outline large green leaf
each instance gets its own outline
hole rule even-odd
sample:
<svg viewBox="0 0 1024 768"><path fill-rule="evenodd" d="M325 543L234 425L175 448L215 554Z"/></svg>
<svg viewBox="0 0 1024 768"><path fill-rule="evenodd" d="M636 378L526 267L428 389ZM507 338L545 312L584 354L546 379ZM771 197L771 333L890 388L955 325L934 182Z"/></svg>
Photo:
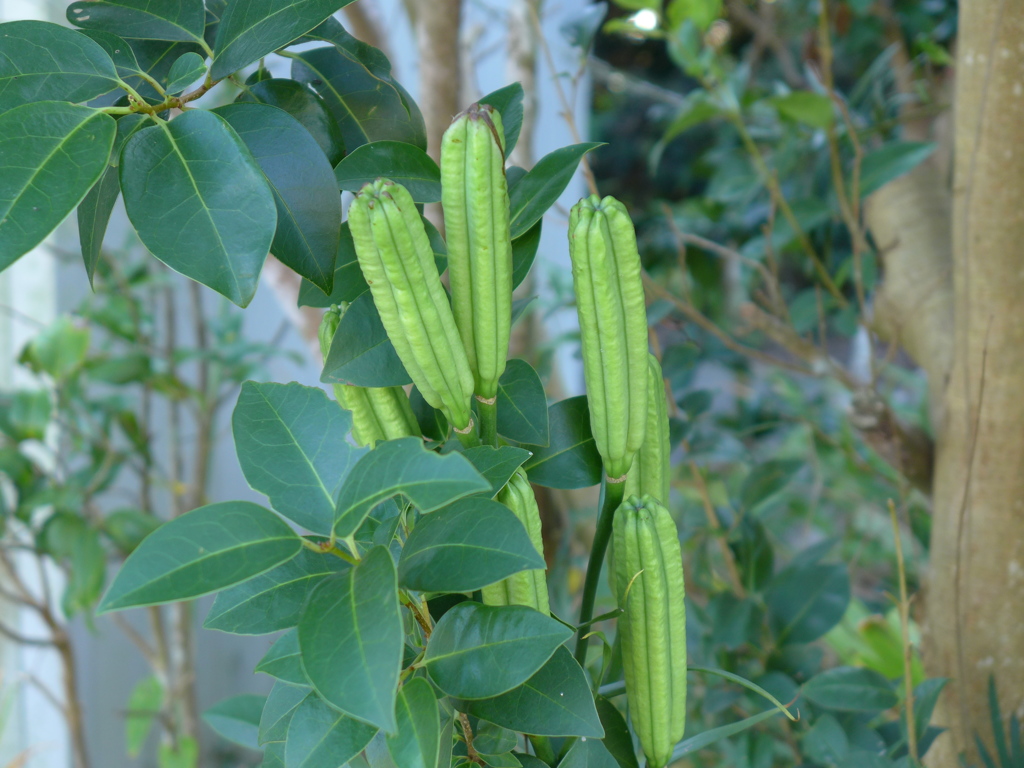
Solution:
<svg viewBox="0 0 1024 768"><path fill-rule="evenodd" d="M72 23L83 28L103 30L125 37L169 41L202 41L205 24L205 12L202 0L117 0L80 0L69 4L66 13L67 19Z"/></svg>
<svg viewBox="0 0 1024 768"><path fill-rule="evenodd" d="M544 560L533 545L521 521L507 507L497 502L477 497L459 501L420 520L406 541L399 564L400 583L407 588L433 592L467 592L487 586L520 571L545 568Z"/></svg>
<svg viewBox="0 0 1024 768"><path fill-rule="evenodd" d="M421 438L409 437L380 443L359 461L340 491L337 502L335 529L336 534L343 537L354 533L373 507L401 493L421 512L430 512L463 497L488 490L491 486L473 467L471 463L456 452L443 456L425 449Z"/></svg>
<svg viewBox="0 0 1024 768"><path fill-rule="evenodd" d="M290 79L276 78L254 83L241 93L237 100L241 102L257 102L277 107L284 110L301 123L314 138L328 159L332 167L338 164L344 156L345 150L344 140L336 121L327 110L323 100L307 86Z"/></svg>
<svg viewBox="0 0 1024 768"><path fill-rule="evenodd" d="M603 738L604 734L586 675L567 648L559 647L543 667L522 685L492 699L460 701L457 705L460 711L519 732L543 736L577 736L589 738Z"/></svg>
<svg viewBox="0 0 1024 768"><path fill-rule="evenodd" d="M437 686L450 695L463 699L488 699L507 692L531 678L552 656L555 651L573 634L572 630L560 622L525 606L488 606L467 600L451 608L436 625L428 643L424 663L431 678Z"/></svg>
<svg viewBox="0 0 1024 768"><path fill-rule="evenodd" d="M265 573L219 593L204 622L204 628L245 635L265 634L297 626L305 600L315 587L326 578L347 569L349 564L333 554L315 552L304 548L298 555Z"/></svg>
<svg viewBox="0 0 1024 768"><path fill-rule="evenodd" d="M322 371L321 380L325 383L343 383L369 387L401 386L412 382L384 328L371 294L367 290L359 295L345 311L337 329Z"/></svg>
<svg viewBox="0 0 1024 768"><path fill-rule="evenodd" d="M262 762L260 764L259 768L286 768L285 761L285 741L273 742L267 744L264 749Z"/></svg>
<svg viewBox="0 0 1024 768"><path fill-rule="evenodd" d="M126 560L100 604L98 613L188 599L223 589L258 575L295 556L302 546L299 538L285 522L268 510L252 503L239 501L213 504L194 510L163 525L147 537Z"/></svg>
<svg viewBox="0 0 1024 768"><path fill-rule="evenodd" d="M602 740L592 739L579 739L571 747L559 764L559 768L619 768L619 764L610 752Z"/></svg>
<svg viewBox="0 0 1024 768"><path fill-rule="evenodd" d="M337 250L342 216L341 203L330 164L317 142L297 120L282 110L268 105L236 103L214 110L228 122L245 144L264 173L272 189L277 208L277 229L270 249L276 257L298 274L330 294L333 284L335 255Z"/></svg>
<svg viewBox="0 0 1024 768"><path fill-rule="evenodd" d="M622 714L610 700L601 696L596 696L595 702L601 723L605 732L604 745L620 768L639 768L632 736L628 726Z"/></svg>
<svg viewBox="0 0 1024 768"><path fill-rule="evenodd" d="M815 704L826 709L860 712L878 712L897 705L898 698L888 680L881 674L873 670L856 667L837 667L820 673L809 680L802 687L802 694Z"/></svg>
<svg viewBox="0 0 1024 768"><path fill-rule="evenodd" d="M534 454L524 465L532 482L542 486L566 489L575 489L596 485L601 481L602 463L591 431L588 406L586 396L582 395L555 403L548 408L549 442L546 446L524 444L523 446Z"/></svg>
<svg viewBox="0 0 1024 768"><path fill-rule="evenodd" d="M373 547L350 572L325 579L310 595L298 627L299 643L307 676L321 696L334 707L352 717L392 733L396 730L395 702L403 653L404 633L398 598L397 576L390 553L385 547Z"/></svg>
<svg viewBox="0 0 1024 768"><path fill-rule="evenodd" d="M602 145L601 143L581 143L558 149L541 158L531 170L510 189L511 238L516 239L531 229L568 186L583 156L588 152Z"/></svg>
<svg viewBox="0 0 1024 768"><path fill-rule="evenodd" d="M535 260L541 241L543 218L522 235L518 237L512 242L513 270L512 282L514 290L525 280Z"/></svg>
<svg viewBox="0 0 1024 768"><path fill-rule="evenodd" d="M845 612L850 599L850 585L849 576L845 564L798 567L791 566L777 575L768 586L765 595L765 601L779 642L802 643L812 642L826 633L840 621Z"/></svg>
<svg viewBox="0 0 1024 768"><path fill-rule="evenodd" d="M221 19L214 48L214 60L211 72L215 80L225 77L298 38L318 25L333 13L353 0L234 0Z"/></svg>
<svg viewBox="0 0 1024 768"><path fill-rule="evenodd" d="M397 768L437 768L440 744L440 721L437 700L429 683L424 678L412 678L399 691L396 708L397 716L397 732L386 739L389 752Z"/></svg>
<svg viewBox="0 0 1024 768"><path fill-rule="evenodd" d="M220 702L203 713L203 720L218 734L232 742L254 750L258 749L258 731L261 715L268 697L250 694L244 694L231 697Z"/></svg>
<svg viewBox="0 0 1024 768"><path fill-rule="evenodd" d="M478 103L489 105L497 109L501 116L504 134L505 156L509 157L518 142L524 118L524 91L522 85L517 82L494 91L480 98Z"/></svg>
<svg viewBox="0 0 1024 768"><path fill-rule="evenodd" d="M102 46L80 34L55 24L38 21L25 20L0 24L0 38L2 45L0 56L0 113L25 103L52 100L83 102L113 90L117 85L117 72L113 63Z"/></svg>
<svg viewBox="0 0 1024 768"><path fill-rule="evenodd" d="M256 291L259 274L275 234L277 219L275 200L266 178L239 137L222 118L206 110L189 110L172 121L139 131L127 141L121 156L120 177L127 213L146 247L169 267L219 292L240 306L246 306Z"/></svg>
<svg viewBox="0 0 1024 768"><path fill-rule="evenodd" d="M488 496L492 497L500 491L519 467L529 458L530 452L523 449L505 445L497 448L486 445L482 445L466 449L462 455L471 462L478 472L492 485Z"/></svg>
<svg viewBox="0 0 1024 768"><path fill-rule="evenodd" d="M268 743L285 741L289 724L296 710L303 702L310 693L311 689L307 686L294 685L277 681L271 691L264 706L261 716L258 731L258 741L261 746Z"/></svg>
<svg viewBox="0 0 1024 768"><path fill-rule="evenodd" d="M513 359L508 362L499 380L498 395L497 431L501 435L511 440L536 446L549 446L549 430L547 398L539 375L525 360Z"/></svg>
<svg viewBox="0 0 1024 768"><path fill-rule="evenodd" d="M116 124L111 117L95 110L59 102L35 102L0 114L0 270L4 269L41 242L83 199L105 170L116 131Z"/></svg>
<svg viewBox="0 0 1024 768"><path fill-rule="evenodd" d="M307 686L309 683L302 666L297 630L292 628L279 637L255 667L254 672L266 674L288 683Z"/></svg>
<svg viewBox="0 0 1024 768"><path fill-rule="evenodd" d="M353 446L346 438L352 427L351 413L341 408L320 389L293 383L285 384L246 382L242 387L232 420L235 444L242 470L252 488L267 495L274 509L314 533L329 535L333 525L337 492L355 464L368 450Z"/></svg>
<svg viewBox="0 0 1024 768"><path fill-rule="evenodd" d="M415 202L420 203L440 202L441 196L440 168L425 151L414 145L397 141L375 141L357 148L338 164L334 171L338 187L342 190L357 192L366 184L382 176L402 185L407 189Z"/></svg>
<svg viewBox="0 0 1024 768"><path fill-rule="evenodd" d="M350 304L370 289L362 274L358 261L348 221L342 224L336 257L332 292L328 295L307 280L303 280L299 294L298 305L326 308L336 304ZM373 326L375 332L379 333L383 328L378 314ZM391 346L390 354L397 361L397 354ZM366 300L372 304L372 297ZM341 337L347 338L349 333Z"/></svg>
<svg viewBox="0 0 1024 768"><path fill-rule="evenodd" d="M365 747L377 732L377 728L349 717L335 710L314 693L310 693L296 709L290 720L286 738L285 753L285 765L289 768L336 768L345 764Z"/></svg>

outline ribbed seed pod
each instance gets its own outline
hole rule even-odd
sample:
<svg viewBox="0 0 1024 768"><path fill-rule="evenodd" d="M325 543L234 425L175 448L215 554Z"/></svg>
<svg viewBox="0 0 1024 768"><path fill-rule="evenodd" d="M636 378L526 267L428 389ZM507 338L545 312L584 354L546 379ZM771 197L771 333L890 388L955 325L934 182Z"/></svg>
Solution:
<svg viewBox="0 0 1024 768"><path fill-rule="evenodd" d="M498 583L482 589L483 603L489 605L526 605L546 615L550 612L545 570L537 569L517 573ZM525 471L519 468L497 496L497 500L507 506L524 524L537 551L543 556L543 546L539 508Z"/></svg>
<svg viewBox="0 0 1024 768"><path fill-rule="evenodd" d="M337 402L353 414L352 438L359 444L371 447L378 441L419 434L418 426L407 395L402 387L367 388L350 385L334 384L333 389ZM335 305L326 311L319 330L319 338L322 357L326 360L330 346L344 310Z"/></svg>
<svg viewBox="0 0 1024 768"><path fill-rule="evenodd" d="M498 381L505 368L511 327L512 267L509 202L504 163L504 134L500 114L490 106L475 104L455 119L443 136L441 148L442 194L453 312L475 380L475 393L483 398L494 398L497 393Z"/></svg>
<svg viewBox="0 0 1024 768"><path fill-rule="evenodd" d="M349 209L349 223L360 267L369 286L383 325L407 371L428 404L443 412L456 429L463 432L470 426L472 415L470 404L474 382L448 300L437 273L432 250L420 216L410 195L402 185L384 179L364 185Z"/></svg>
<svg viewBox="0 0 1024 768"><path fill-rule="evenodd" d="M686 713L686 639L683 572L678 532L669 512L652 496L632 496L619 507L614 518L615 588L618 603L623 612L618 619L618 632L621 639L624 671L631 718L650 768L663 768L670 760L674 746L684 735Z"/></svg>
<svg viewBox="0 0 1024 768"><path fill-rule="evenodd" d="M647 421L644 440L627 475L624 497L649 495L655 498L668 500L670 491L670 453L669 426L663 373L659 361L650 353L648 368L648 396Z"/></svg>
<svg viewBox="0 0 1024 768"><path fill-rule="evenodd" d="M609 478L617 479L626 474L644 438L647 419L647 321L640 262L633 225L624 206L612 197L600 199L595 195L580 201L572 210L569 225L569 242L580 329L585 378L593 434Z"/></svg>

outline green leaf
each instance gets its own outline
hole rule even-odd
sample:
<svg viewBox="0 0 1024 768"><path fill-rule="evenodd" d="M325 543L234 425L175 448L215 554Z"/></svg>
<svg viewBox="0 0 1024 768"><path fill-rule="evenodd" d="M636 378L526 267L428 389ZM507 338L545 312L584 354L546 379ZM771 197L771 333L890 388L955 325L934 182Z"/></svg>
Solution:
<svg viewBox="0 0 1024 768"><path fill-rule="evenodd" d="M279 680L298 685L308 686L309 684L302 667L297 630L291 629L279 637L255 667L255 672L269 675Z"/></svg>
<svg viewBox="0 0 1024 768"><path fill-rule="evenodd" d="M128 699L126 707L128 713L125 718L125 750L129 757L135 758L139 755L147 739L155 719L159 715L162 708L164 692L159 679L153 675L140 681L134 688Z"/></svg>
<svg viewBox="0 0 1024 768"><path fill-rule="evenodd" d="M832 102L827 96L807 91L797 91L785 95L773 97L767 100L778 112L783 118L815 128L825 129L834 122L834 110Z"/></svg>
<svg viewBox="0 0 1024 768"><path fill-rule="evenodd" d="M78 33L59 25L40 21L24 20L0 24L3 54L0 58L0 113L27 103L53 100L76 102L88 101L117 87L117 73L113 63L102 46Z"/></svg>
<svg viewBox="0 0 1024 768"><path fill-rule="evenodd" d="M599 695L595 698L595 702L602 726L605 732L604 745L619 768L639 768L632 737L623 715L611 701Z"/></svg>
<svg viewBox="0 0 1024 768"><path fill-rule="evenodd" d="M339 493L335 518L335 533L342 538L355 532L374 506L399 494L403 494L420 512L430 512L463 497L488 490L491 486L473 467L470 462L457 453L442 455L426 450L420 437L407 437L380 443L360 460Z"/></svg>
<svg viewBox="0 0 1024 768"><path fill-rule="evenodd" d="M607 748L604 741L595 739L580 739L575 742L559 763L559 768L619 768L619 764Z"/></svg>
<svg viewBox="0 0 1024 768"><path fill-rule="evenodd" d="M21 354L19 361L37 373L44 373L60 382L79 369L84 362L88 353L90 341L90 332L88 327L82 327L65 314L60 317L33 338Z"/></svg>
<svg viewBox="0 0 1024 768"><path fill-rule="evenodd" d="M179 94L205 76L206 72L206 67L203 57L194 52L186 52L176 59L170 68L166 90L169 94Z"/></svg>
<svg viewBox="0 0 1024 768"><path fill-rule="evenodd" d="M779 710L773 709L769 710L737 722L704 731L682 741L674 748L671 759L670 764L689 754L699 751L719 741L747 730L770 718L779 714Z"/></svg>
<svg viewBox="0 0 1024 768"><path fill-rule="evenodd" d="M521 571L546 568L545 562L532 543L521 521L507 507L497 502L478 497L459 501L420 520L406 541L399 564L400 583L407 588L431 592L469 592L492 584Z"/></svg>
<svg viewBox="0 0 1024 768"><path fill-rule="evenodd" d="M261 715L258 732L258 741L261 746L268 743L285 741L289 724L296 710L310 694L310 688L306 686L298 686L276 681L268 697Z"/></svg>
<svg viewBox="0 0 1024 768"><path fill-rule="evenodd" d="M510 189L511 238L516 239L530 230L567 187L584 155L603 144L590 142L572 145L558 149L541 158L529 172Z"/></svg>
<svg viewBox="0 0 1024 768"><path fill-rule="evenodd" d="M345 439L352 427L351 413L341 408L320 389L296 384L259 383L250 381L243 384L232 419L232 427L240 465L247 481L253 489L266 494L277 511L314 533L329 535L334 522L335 506L338 490L360 458L368 453L367 449L355 447Z"/></svg>
<svg viewBox="0 0 1024 768"><path fill-rule="evenodd" d="M0 114L0 271L37 246L83 199L105 170L117 126L111 117L91 109L58 102L41 101L24 105ZM74 35L75 39L87 40L80 35Z"/></svg>
<svg viewBox="0 0 1024 768"><path fill-rule="evenodd" d="M184 736L178 740L177 744L161 743L158 747L157 755L159 768L197 768L199 759L199 746L197 740L190 736Z"/></svg>
<svg viewBox="0 0 1024 768"><path fill-rule="evenodd" d="M246 145L269 182L277 209L277 227L271 247L273 254L288 267L326 292L331 293L334 277L334 261L338 246L342 214L340 197L335 186L331 168L318 144L296 119L278 108L265 105L237 103L218 108L214 111L225 119Z"/></svg>
<svg viewBox="0 0 1024 768"><path fill-rule="evenodd" d="M145 73L162 85L166 86L172 64L186 52L203 53L202 47L194 42L179 42L152 40L129 39L128 42L136 58L140 71ZM163 101L162 97L151 84L139 76L125 77L125 81L143 97L152 101Z"/></svg>
<svg viewBox="0 0 1024 768"><path fill-rule="evenodd" d="M270 511L252 503L239 501L213 504L194 510L163 525L146 538L124 563L100 604L98 613L190 599L228 587L258 575L295 556L302 546L299 538L286 523Z"/></svg>
<svg viewBox="0 0 1024 768"><path fill-rule="evenodd" d="M235 0L228 8L221 20L214 48L214 60L211 72L214 79L221 79L285 45L313 29L336 11L348 4L353 0Z"/></svg>
<svg viewBox="0 0 1024 768"><path fill-rule="evenodd" d="M397 701L397 733L386 738L389 752L397 768L437 768L440 744L440 724L437 700L429 683L424 678L412 678L400 689Z"/></svg>
<svg viewBox="0 0 1024 768"><path fill-rule="evenodd" d="M919 742L923 741L925 733L929 726L930 721L939 696L947 683L949 682L949 678L930 678L917 685L914 689L914 719Z"/></svg>
<svg viewBox="0 0 1024 768"><path fill-rule="evenodd" d="M822 765L833 765L844 759L849 751L849 740L843 728L835 718L828 714L824 714L816 719L813 726L806 733L803 740L803 752L816 763Z"/></svg>
<svg viewBox="0 0 1024 768"><path fill-rule="evenodd" d="M740 494L740 501L743 508L749 511L753 510L786 487L798 471L804 466L803 462L796 460L777 459L767 461L753 468L744 481Z"/></svg>
<svg viewBox="0 0 1024 768"><path fill-rule="evenodd" d="M258 732L261 715L268 697L249 694L244 694L231 697L220 702L203 713L203 720L222 737L236 744L255 750L259 749Z"/></svg>
<svg viewBox="0 0 1024 768"><path fill-rule="evenodd" d="M262 762L260 764L259 768L286 768L285 763L285 741L268 743L264 749Z"/></svg>
<svg viewBox="0 0 1024 768"><path fill-rule="evenodd" d="M325 383L342 383L368 387L403 386L411 381L382 324L371 294L367 290L356 298L343 314L324 365L321 381Z"/></svg>
<svg viewBox="0 0 1024 768"><path fill-rule="evenodd" d="M506 368L499 380L497 411L497 430L500 435L516 442L545 447L549 445L549 424L547 400L543 385L537 372L525 360L513 359L508 361Z"/></svg>
<svg viewBox="0 0 1024 768"><path fill-rule="evenodd" d="M603 738L604 734L585 673L565 647L559 647L543 667L522 685L492 699L462 701L457 703L459 710L471 715L519 732L542 736L577 736L589 738Z"/></svg>
<svg viewBox="0 0 1024 768"><path fill-rule="evenodd" d="M501 695L522 684L538 671L574 632L560 622L525 606L488 606L467 600L452 607L437 623L428 643L424 663L432 681L445 692L460 699L486 699Z"/></svg>
<svg viewBox="0 0 1024 768"><path fill-rule="evenodd" d="M493 498L505 485L514 473L530 456L529 451L511 446L501 446L497 448L491 446L483 445L466 449L462 454L491 485L489 495Z"/></svg>
<svg viewBox="0 0 1024 768"><path fill-rule="evenodd" d="M513 731L484 721L480 723L474 731L473 738L474 748L479 752L491 755L501 755L515 749L519 739Z"/></svg>
<svg viewBox="0 0 1024 768"><path fill-rule="evenodd" d="M692 92L687 96L663 135L660 144L664 145L691 128L710 120L724 115L725 111L718 105L711 101L706 92L698 89Z"/></svg>
<svg viewBox="0 0 1024 768"><path fill-rule="evenodd" d="M295 710L288 727L285 749L285 765L289 768L336 768L345 764L365 748L377 731L376 727L352 719L332 708L314 693L310 693Z"/></svg>
<svg viewBox="0 0 1024 768"><path fill-rule="evenodd" d="M161 525L162 521L154 515L135 509L126 508L113 511L105 517L102 524L104 532L125 555L130 554L141 542L148 535Z"/></svg>
<svg viewBox="0 0 1024 768"><path fill-rule="evenodd" d="M381 51L355 39L338 26L331 28L334 46L317 48L297 53L292 65L292 79L308 85L321 97L338 124L349 152L366 143L381 140L400 141L426 149L425 129L422 116L391 76L391 65Z"/></svg>
<svg viewBox="0 0 1024 768"><path fill-rule="evenodd" d="M869 669L854 667L838 667L824 671L807 681L802 688L803 695L812 702L823 708L842 711L867 712L877 712L895 706L898 702L898 698L887 679L879 673Z"/></svg>
<svg viewBox="0 0 1024 768"><path fill-rule="evenodd" d="M936 150L936 144L923 142L897 141L888 144L877 150L868 153L862 160L858 194L863 198L890 182L912 170L929 157Z"/></svg>
<svg viewBox="0 0 1024 768"><path fill-rule="evenodd" d="M104 51L114 64L117 74L122 78L137 76L140 71L140 66L131 45L123 38L112 33L96 29L85 29L78 32L97 43Z"/></svg>
<svg viewBox="0 0 1024 768"><path fill-rule="evenodd" d="M361 271L355 251L354 244L347 220L341 227L338 250L334 261L335 267L332 292L328 295L304 278L300 288L298 305L325 308L335 305L350 304L369 289ZM375 327L382 327L378 316ZM392 354L397 358L392 347Z"/></svg>
<svg viewBox="0 0 1024 768"><path fill-rule="evenodd" d="M282 109L299 121L313 137L326 156L332 168L341 161L345 154L345 146L343 137L337 123L328 111L322 99L306 86L293 80L275 78L261 81L250 86L239 95L237 101L262 103Z"/></svg>
<svg viewBox="0 0 1024 768"><path fill-rule="evenodd" d="M261 575L219 593L204 622L204 628L242 635L265 634L297 626L305 600L315 587L326 578L347 569L349 565L335 554L315 552L304 548L295 557Z"/></svg>
<svg viewBox="0 0 1024 768"><path fill-rule="evenodd" d="M565 489L574 489L588 487L601 483L602 463L590 427L590 419L586 396L582 395L555 403L548 410L550 433L549 444L545 446L526 444L522 445L534 454L524 465L532 482L542 486Z"/></svg>
<svg viewBox="0 0 1024 768"><path fill-rule="evenodd" d="M67 563L67 581L62 598L61 606L64 613L69 618L81 611L90 609L101 594L106 571L106 555L99 538L99 532L77 514L59 513L52 516L47 522L40 537L43 549L56 559Z"/></svg>
<svg viewBox="0 0 1024 768"><path fill-rule="evenodd" d="M781 712L786 715L788 719L795 722L798 718L789 712L788 708L766 690L753 682L733 673L724 670L691 665L687 667L688 671L698 672L702 673L715 675L734 682L764 698L770 702Z"/></svg>
<svg viewBox="0 0 1024 768"><path fill-rule="evenodd" d="M519 286L527 276L535 260L541 240L543 220L538 220L536 224L512 242L513 264L513 274L512 278L513 290Z"/></svg>
<svg viewBox="0 0 1024 768"><path fill-rule="evenodd" d="M0 430L17 441L33 439L41 440L45 438L52 413L52 405L49 392L41 388L31 390L20 390L0 398ZM32 471L30 467L28 473L31 477Z"/></svg>
<svg viewBox="0 0 1024 768"><path fill-rule="evenodd" d="M169 267L217 291L242 307L248 304L255 292L260 272L276 230L277 217L274 197L265 177L242 142L225 121L210 111L191 109L172 121L138 131L124 146L119 174L127 212L145 246Z"/></svg>
<svg viewBox="0 0 1024 768"><path fill-rule="evenodd" d="M441 201L440 169L431 157L417 146L397 141L375 141L356 148L338 164L334 171L338 186L341 190L357 192L366 184L383 177L405 186L417 203L432 203Z"/></svg>
<svg viewBox="0 0 1024 768"><path fill-rule="evenodd" d="M509 157L517 145L524 118L524 91L522 85L516 82L494 91L480 98L477 103L490 105L499 111L502 121L504 134L505 158Z"/></svg>
<svg viewBox="0 0 1024 768"><path fill-rule="evenodd" d="M403 653L404 635L397 590L397 577L391 555L386 548L378 546L369 550L359 564L346 573L325 579L311 594L298 627L299 642L306 674L319 694L334 707L352 717L392 733L396 731L395 702Z"/></svg>
<svg viewBox="0 0 1024 768"><path fill-rule="evenodd" d="M168 41L202 41L205 24L205 11L201 0L161 0L155 3L150 0L80 0L69 5L66 12L67 20L80 27L107 31L124 37Z"/></svg>
<svg viewBox="0 0 1024 768"><path fill-rule="evenodd" d="M846 567L842 565L815 565L807 567L790 567L778 574L766 589L765 599L779 643L806 643L821 637L840 621L850 600L850 583Z"/></svg>

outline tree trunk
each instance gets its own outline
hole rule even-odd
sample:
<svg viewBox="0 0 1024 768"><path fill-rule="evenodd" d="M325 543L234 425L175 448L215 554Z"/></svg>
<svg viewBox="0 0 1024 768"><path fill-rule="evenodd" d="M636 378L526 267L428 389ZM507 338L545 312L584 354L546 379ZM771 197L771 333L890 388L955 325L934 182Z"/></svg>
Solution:
<svg viewBox="0 0 1024 768"><path fill-rule="evenodd" d="M926 658L931 674L953 678L941 700L937 721L951 730L937 742L928 762L942 768L958 766L956 754L966 752L969 762L978 763L972 742L976 734L992 745L987 694L988 678L994 675L1004 716L1024 716L1024 396L1024 303L1020 300L1024 282L1024 209L1024 4L1005 0L974 0L960 5L956 94L953 226L955 347L938 443L927 620Z"/></svg>

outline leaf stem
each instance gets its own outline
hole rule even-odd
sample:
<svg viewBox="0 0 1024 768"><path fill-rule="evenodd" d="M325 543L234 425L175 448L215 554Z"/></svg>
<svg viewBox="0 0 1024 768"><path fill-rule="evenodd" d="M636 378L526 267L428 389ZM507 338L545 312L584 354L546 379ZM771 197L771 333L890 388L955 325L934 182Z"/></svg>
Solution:
<svg viewBox="0 0 1024 768"><path fill-rule="evenodd" d="M484 445L489 445L493 447L498 447L497 432L497 409L496 398L487 399L477 395L476 397L480 420L481 440Z"/></svg>
<svg viewBox="0 0 1024 768"><path fill-rule="evenodd" d="M465 431L461 431L453 427L453 431L464 448L469 448L481 446L480 438L472 417Z"/></svg>
<svg viewBox="0 0 1024 768"><path fill-rule="evenodd" d="M597 589L603 562L612 531L612 525L615 511L621 503L624 495L625 482L610 482L606 476L602 482L602 504L586 573L578 626L585 627L591 622ZM581 666L585 666L587 647L586 632L578 631L574 657Z"/></svg>

